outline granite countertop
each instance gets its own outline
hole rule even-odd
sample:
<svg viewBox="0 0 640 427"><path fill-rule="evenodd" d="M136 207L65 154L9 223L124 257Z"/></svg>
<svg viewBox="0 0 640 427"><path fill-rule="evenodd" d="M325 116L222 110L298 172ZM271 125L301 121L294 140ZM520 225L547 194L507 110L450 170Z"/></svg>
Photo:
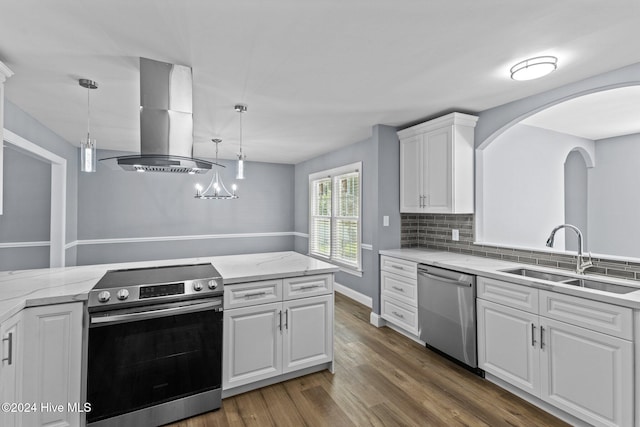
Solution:
<svg viewBox="0 0 640 427"><path fill-rule="evenodd" d="M53 268L0 272L0 323L26 307L80 301L86 301L88 293L99 280L108 270L186 264L206 263L210 262L222 275L225 285L230 285L235 283L336 272L338 268L331 264L294 252L263 253L150 261Z"/></svg>
<svg viewBox="0 0 640 427"><path fill-rule="evenodd" d="M536 265L523 264L450 252L426 249L408 249L392 249L379 251L380 255L384 255L462 272L475 275L566 294L637 309L640 309L640 282L606 277L587 274L580 276L566 270L554 269ZM519 267L576 277L583 277L603 282L633 287L639 290L624 294L619 294L538 279L510 274L500 271Z"/></svg>

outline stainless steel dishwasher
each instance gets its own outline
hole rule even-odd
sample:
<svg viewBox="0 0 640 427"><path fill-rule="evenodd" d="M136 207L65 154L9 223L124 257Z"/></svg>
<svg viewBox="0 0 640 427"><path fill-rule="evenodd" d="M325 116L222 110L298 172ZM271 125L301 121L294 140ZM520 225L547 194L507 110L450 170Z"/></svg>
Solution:
<svg viewBox="0 0 640 427"><path fill-rule="evenodd" d="M476 322L475 298L476 294L476 276L420 264L418 268L418 277L419 335L421 340L425 341L428 347L433 348L463 363L477 373L483 374L477 367Z"/></svg>

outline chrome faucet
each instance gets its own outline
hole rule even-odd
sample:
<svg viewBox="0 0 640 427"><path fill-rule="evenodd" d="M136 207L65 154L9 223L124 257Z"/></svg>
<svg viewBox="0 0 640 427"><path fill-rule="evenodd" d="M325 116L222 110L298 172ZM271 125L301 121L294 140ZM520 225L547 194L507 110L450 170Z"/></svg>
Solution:
<svg viewBox="0 0 640 427"><path fill-rule="evenodd" d="M583 251L583 237L581 232L576 226L569 224L562 224L554 228L546 242L546 247L553 247L555 235L557 231L563 228L567 228L573 230L577 234L578 240L578 249L576 263L576 274L584 274L584 270L588 268L593 266L590 254L588 262L584 260Z"/></svg>

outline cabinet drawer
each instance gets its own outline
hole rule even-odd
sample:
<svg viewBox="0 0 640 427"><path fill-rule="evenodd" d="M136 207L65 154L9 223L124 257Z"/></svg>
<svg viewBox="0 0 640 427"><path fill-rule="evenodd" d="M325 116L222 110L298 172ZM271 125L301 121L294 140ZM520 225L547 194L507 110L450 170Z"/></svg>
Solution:
<svg viewBox="0 0 640 427"><path fill-rule="evenodd" d="M391 272L403 276L417 280L417 263L397 258L390 257L386 256L381 256L380 262L380 266L381 270Z"/></svg>
<svg viewBox="0 0 640 427"><path fill-rule="evenodd" d="M417 309L416 307L412 307L393 298L382 296L381 317L387 321L396 325L407 331L416 335L418 334L418 322Z"/></svg>
<svg viewBox="0 0 640 427"><path fill-rule="evenodd" d="M632 324L633 320L632 309L615 305L548 291L540 291L540 315L599 332L625 339L632 340L633 336Z"/></svg>
<svg viewBox="0 0 640 427"><path fill-rule="evenodd" d="M224 308L229 309L282 301L282 279L252 282L224 286Z"/></svg>
<svg viewBox="0 0 640 427"><path fill-rule="evenodd" d="M411 279L386 271L381 271L381 293L392 297L417 308L417 279Z"/></svg>
<svg viewBox="0 0 640 427"><path fill-rule="evenodd" d="M478 277L477 282L477 297L482 299L491 301L536 314L538 313L538 289L525 286L488 278Z"/></svg>
<svg viewBox="0 0 640 427"><path fill-rule="evenodd" d="M304 276L300 277L288 278L283 279L283 288L284 300L290 300L304 297L329 294L333 291L333 274L324 274L322 275Z"/></svg>

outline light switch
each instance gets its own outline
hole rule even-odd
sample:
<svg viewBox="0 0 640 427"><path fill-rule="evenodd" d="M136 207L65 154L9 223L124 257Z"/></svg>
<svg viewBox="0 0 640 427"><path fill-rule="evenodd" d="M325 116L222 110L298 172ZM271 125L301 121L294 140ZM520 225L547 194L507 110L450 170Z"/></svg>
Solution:
<svg viewBox="0 0 640 427"><path fill-rule="evenodd" d="M452 240L454 241L458 241L459 239L459 230L457 229L452 229Z"/></svg>
<svg viewBox="0 0 640 427"><path fill-rule="evenodd" d="M384 227L388 227L389 225L389 216L383 216L383 225Z"/></svg>

